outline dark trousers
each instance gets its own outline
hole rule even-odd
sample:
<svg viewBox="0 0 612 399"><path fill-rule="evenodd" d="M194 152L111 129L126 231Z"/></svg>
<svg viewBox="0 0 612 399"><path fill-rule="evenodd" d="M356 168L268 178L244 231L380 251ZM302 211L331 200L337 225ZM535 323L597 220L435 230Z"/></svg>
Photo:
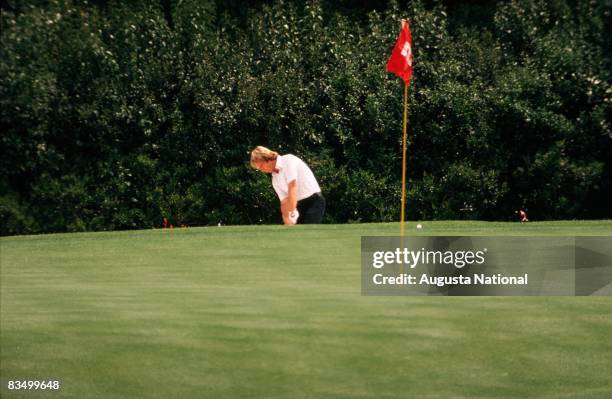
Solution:
<svg viewBox="0 0 612 399"><path fill-rule="evenodd" d="M297 208L299 212L299 216L297 224L318 224L322 223L323 216L325 211L326 203L325 199L321 193L316 193L311 196L297 202Z"/></svg>

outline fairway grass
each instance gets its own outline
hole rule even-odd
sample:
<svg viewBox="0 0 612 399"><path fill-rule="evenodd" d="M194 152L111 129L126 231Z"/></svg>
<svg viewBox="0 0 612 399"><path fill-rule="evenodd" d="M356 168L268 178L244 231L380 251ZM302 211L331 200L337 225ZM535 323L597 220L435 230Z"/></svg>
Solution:
<svg viewBox="0 0 612 399"><path fill-rule="evenodd" d="M360 242L361 235L396 235L400 229L398 223L306 226L243 226L4 237L0 239L0 372L2 380L61 379L61 392L44 394L1 392L2 398L373 398L606 398L612 398L612 297L361 297ZM537 236L612 235L612 221L570 221L534 223L442 222L423 222L423 229L417 230L414 223L406 223L407 235L488 235Z"/></svg>

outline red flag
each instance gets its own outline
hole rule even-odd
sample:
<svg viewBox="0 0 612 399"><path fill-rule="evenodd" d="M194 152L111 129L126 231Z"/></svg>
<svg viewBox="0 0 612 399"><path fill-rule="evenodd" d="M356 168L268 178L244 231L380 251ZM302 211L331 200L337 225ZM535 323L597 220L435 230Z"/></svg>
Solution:
<svg viewBox="0 0 612 399"><path fill-rule="evenodd" d="M409 24L407 22L402 21L402 28L396 44L386 66L386 70L397 75L403 79L406 85L410 84L412 72L412 63L413 59L412 48L412 42Z"/></svg>

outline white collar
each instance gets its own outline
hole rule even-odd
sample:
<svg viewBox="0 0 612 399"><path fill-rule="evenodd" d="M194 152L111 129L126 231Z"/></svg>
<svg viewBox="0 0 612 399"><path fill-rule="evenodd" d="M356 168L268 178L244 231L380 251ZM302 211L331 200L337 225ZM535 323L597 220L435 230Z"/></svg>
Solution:
<svg viewBox="0 0 612 399"><path fill-rule="evenodd" d="M284 167L283 156L279 155L276 159L275 169L279 171L278 172L274 171L273 174L278 174L283 168Z"/></svg>

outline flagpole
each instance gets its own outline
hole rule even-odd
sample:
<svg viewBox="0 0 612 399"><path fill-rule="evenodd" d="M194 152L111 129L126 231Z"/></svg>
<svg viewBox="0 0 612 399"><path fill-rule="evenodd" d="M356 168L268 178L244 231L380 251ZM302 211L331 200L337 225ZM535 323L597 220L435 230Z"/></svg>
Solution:
<svg viewBox="0 0 612 399"><path fill-rule="evenodd" d="M405 206L406 179L406 157L407 135L407 126L408 92L408 85L409 84L405 83L404 92L404 109L403 126L403 130L402 169L402 183L401 206L400 235L402 238L404 235Z"/></svg>
<svg viewBox="0 0 612 399"><path fill-rule="evenodd" d="M400 238L404 235L405 209L406 185L406 174L407 130L408 104L408 88L412 72L412 42L409 24L406 19L401 19L401 31L392 53L386 65L386 70L395 74L402 78L404 82L404 107L403 130L402 163L402 182L401 205Z"/></svg>

